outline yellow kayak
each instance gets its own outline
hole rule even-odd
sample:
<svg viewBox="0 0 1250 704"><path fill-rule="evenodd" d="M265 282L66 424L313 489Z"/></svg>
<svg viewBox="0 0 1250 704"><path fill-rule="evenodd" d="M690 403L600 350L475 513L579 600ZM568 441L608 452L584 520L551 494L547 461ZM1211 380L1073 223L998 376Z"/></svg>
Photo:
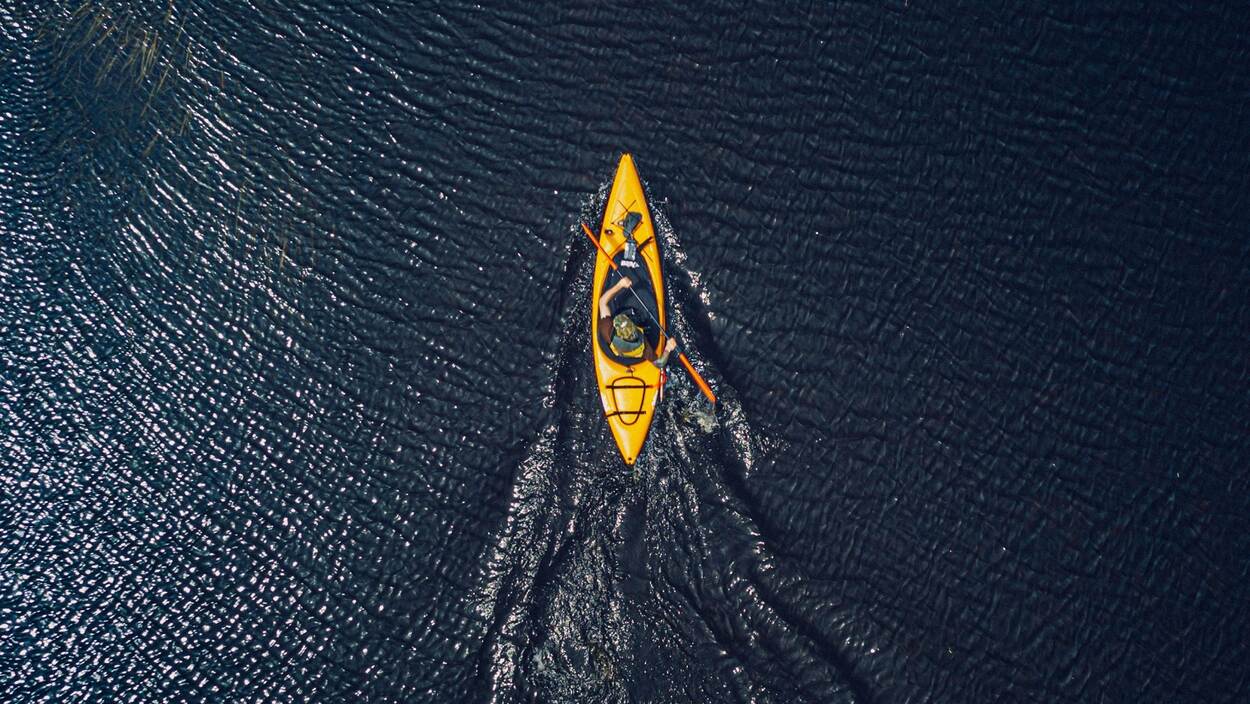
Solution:
<svg viewBox="0 0 1250 704"><path fill-rule="evenodd" d="M650 360L621 358L600 337L598 303L603 291L615 284L624 273L634 281L633 292L623 290L612 299L613 314L622 309L651 307L659 322L658 329L643 310L637 310L631 317L643 327L647 343L653 350L662 350L665 341L662 330L666 325L661 260L652 220L632 157L625 153L621 158L605 208L604 218L597 234L600 246L597 250L591 301L591 337L598 387L607 422L626 465L632 466L640 455L654 417L662 386L662 373ZM631 262L627 249L630 233L636 250ZM617 265L615 269L609 261L610 255Z"/></svg>

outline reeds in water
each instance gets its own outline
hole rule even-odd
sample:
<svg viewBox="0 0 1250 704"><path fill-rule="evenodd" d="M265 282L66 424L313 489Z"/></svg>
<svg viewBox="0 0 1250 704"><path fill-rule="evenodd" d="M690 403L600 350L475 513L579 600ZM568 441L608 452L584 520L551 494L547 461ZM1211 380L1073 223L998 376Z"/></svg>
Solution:
<svg viewBox="0 0 1250 704"><path fill-rule="evenodd" d="M80 108L93 129L99 130L108 117L111 126L130 137L129 141L138 145L146 143L141 156L150 157L162 134L185 134L193 114L190 108L181 104L180 94L186 94L198 80L194 70L197 47L186 31L186 17L177 11L172 0L161 9L133 7L105 0L85 0L75 6L55 6L40 26L39 35L51 44L62 87Z"/></svg>

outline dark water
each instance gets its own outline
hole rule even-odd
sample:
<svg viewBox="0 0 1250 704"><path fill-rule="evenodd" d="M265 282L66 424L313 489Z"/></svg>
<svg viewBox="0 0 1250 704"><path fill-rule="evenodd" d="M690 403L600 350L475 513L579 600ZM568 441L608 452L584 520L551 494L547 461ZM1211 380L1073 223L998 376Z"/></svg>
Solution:
<svg viewBox="0 0 1250 704"><path fill-rule="evenodd" d="M982 3L740 4L364 5L313 0L262 9L239 3L78 1L0 6L0 700L13 701L980 702L1241 702L1250 697L1250 473L1250 246L1245 211L1250 184L1250 33L1243 9L1169 3L1023 10ZM598 407L587 341L591 252L576 223L595 220L620 151L634 152L661 227L675 323L723 400L714 428L700 427L688 385L669 397L635 474L623 469Z"/></svg>

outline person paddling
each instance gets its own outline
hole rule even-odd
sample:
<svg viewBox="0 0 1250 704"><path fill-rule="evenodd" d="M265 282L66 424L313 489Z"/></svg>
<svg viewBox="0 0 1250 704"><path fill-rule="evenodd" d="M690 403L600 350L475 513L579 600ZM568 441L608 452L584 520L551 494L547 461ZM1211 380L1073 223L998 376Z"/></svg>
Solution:
<svg viewBox="0 0 1250 704"><path fill-rule="evenodd" d="M612 316L610 303L620 293L633 285L629 277L622 277L617 283L602 294L598 304L599 322L598 326L600 339L617 357L643 359L653 362L657 367L663 368L667 363L670 354L677 346L676 340L670 337L667 341L663 353L657 356L653 347L646 340L641 327L625 311Z"/></svg>

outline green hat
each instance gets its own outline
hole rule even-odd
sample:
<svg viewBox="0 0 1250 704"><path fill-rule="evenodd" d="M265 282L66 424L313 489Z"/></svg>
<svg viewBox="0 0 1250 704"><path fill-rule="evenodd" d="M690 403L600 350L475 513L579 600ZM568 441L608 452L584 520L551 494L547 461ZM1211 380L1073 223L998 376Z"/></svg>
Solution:
<svg viewBox="0 0 1250 704"><path fill-rule="evenodd" d="M621 339L627 341L632 341L638 336L640 331L638 327L626 313L618 313L613 320L613 324L615 335Z"/></svg>

